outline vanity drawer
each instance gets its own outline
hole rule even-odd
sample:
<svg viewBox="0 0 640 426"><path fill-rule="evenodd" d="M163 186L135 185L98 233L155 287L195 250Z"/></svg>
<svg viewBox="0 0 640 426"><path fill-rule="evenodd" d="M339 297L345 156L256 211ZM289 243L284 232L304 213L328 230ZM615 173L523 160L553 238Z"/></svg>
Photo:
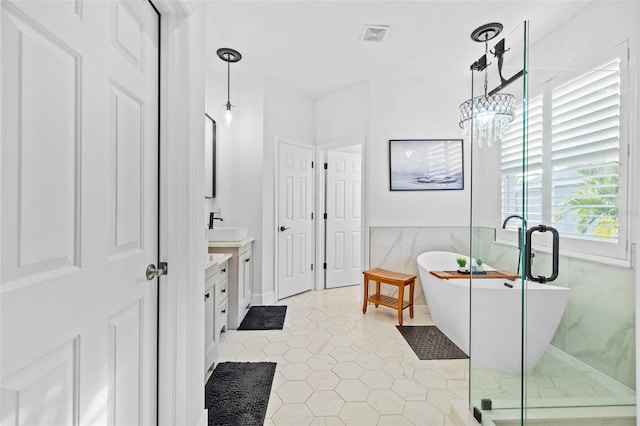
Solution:
<svg viewBox="0 0 640 426"><path fill-rule="evenodd" d="M228 279L229 278L219 279L215 286L216 296L216 302L219 303L228 297L229 292L228 291Z"/></svg>
<svg viewBox="0 0 640 426"><path fill-rule="evenodd" d="M228 299L224 299L224 300L217 304L216 309L215 316L216 314L215 323L215 339L218 340L221 330L227 330L228 312Z"/></svg>
<svg viewBox="0 0 640 426"><path fill-rule="evenodd" d="M228 260L219 264L218 270L218 281L221 281L227 279L229 275L229 262Z"/></svg>

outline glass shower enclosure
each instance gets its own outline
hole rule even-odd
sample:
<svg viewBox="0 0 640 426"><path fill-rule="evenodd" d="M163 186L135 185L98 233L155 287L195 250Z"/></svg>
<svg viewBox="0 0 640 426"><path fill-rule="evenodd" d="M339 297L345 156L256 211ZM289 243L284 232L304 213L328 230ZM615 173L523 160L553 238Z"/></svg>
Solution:
<svg viewBox="0 0 640 426"><path fill-rule="evenodd" d="M636 425L636 384L635 361L636 293L635 248L638 220L633 153L637 146L638 90L637 62L639 2L595 2L571 3L568 19L533 18L518 25L505 26L505 30L487 42L486 62L482 57L486 43L478 43L478 59L471 58L471 97L514 105L492 105L500 114L493 116L481 107L471 110L465 140L471 152L471 239L469 409L482 425L558 424L567 425ZM594 31L594 22L608 22L607 31Z"/></svg>

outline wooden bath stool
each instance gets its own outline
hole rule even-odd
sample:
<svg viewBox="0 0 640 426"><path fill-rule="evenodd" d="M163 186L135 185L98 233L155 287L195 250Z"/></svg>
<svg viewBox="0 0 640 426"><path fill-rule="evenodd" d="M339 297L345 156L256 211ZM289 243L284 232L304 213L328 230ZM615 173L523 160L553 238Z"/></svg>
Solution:
<svg viewBox="0 0 640 426"><path fill-rule="evenodd" d="M371 302L377 307L380 305L391 308L397 309L399 326L403 324L403 309L409 307L410 318L413 318L414 314L413 306L414 292L414 288L416 276L387 270L380 268L375 268L363 271L364 279L364 293L363 314L366 313L368 303ZM393 297L386 295L380 294L380 283L391 285L398 287L398 298ZM376 282L376 290L375 294L369 295L369 281L372 280ZM404 287L409 285L409 301L404 301Z"/></svg>

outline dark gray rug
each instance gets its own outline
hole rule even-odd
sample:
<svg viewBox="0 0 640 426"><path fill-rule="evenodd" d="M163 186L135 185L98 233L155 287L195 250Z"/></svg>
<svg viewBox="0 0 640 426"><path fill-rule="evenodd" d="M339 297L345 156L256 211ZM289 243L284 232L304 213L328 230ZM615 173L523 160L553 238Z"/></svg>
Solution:
<svg viewBox="0 0 640 426"><path fill-rule="evenodd" d="M288 306L252 306L238 328L238 330L282 330L283 328L287 307Z"/></svg>
<svg viewBox="0 0 640 426"><path fill-rule="evenodd" d="M420 360L464 359L469 357L443 333L435 326L396 326L399 331L413 350Z"/></svg>
<svg viewBox="0 0 640 426"><path fill-rule="evenodd" d="M265 417L274 375L276 368L276 363L264 362L255 363L229 362L217 364L205 387L205 408L209 410L208 415L208 426L218 425L259 426L263 425Z"/></svg>

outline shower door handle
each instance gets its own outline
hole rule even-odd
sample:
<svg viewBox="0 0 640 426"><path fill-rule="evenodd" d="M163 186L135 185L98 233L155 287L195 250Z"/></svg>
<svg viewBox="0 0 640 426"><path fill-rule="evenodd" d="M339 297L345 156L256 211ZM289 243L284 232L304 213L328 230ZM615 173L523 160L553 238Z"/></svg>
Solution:
<svg viewBox="0 0 640 426"><path fill-rule="evenodd" d="M525 265L526 275L529 280L540 283L545 283L553 281L558 277L559 267L559 233L555 228L544 225L540 225L529 228L526 233L525 250ZM534 277L531 272L532 268L532 234L535 232L539 232L543 233L548 231L551 232L553 237L552 265L552 273L551 277L538 276Z"/></svg>

